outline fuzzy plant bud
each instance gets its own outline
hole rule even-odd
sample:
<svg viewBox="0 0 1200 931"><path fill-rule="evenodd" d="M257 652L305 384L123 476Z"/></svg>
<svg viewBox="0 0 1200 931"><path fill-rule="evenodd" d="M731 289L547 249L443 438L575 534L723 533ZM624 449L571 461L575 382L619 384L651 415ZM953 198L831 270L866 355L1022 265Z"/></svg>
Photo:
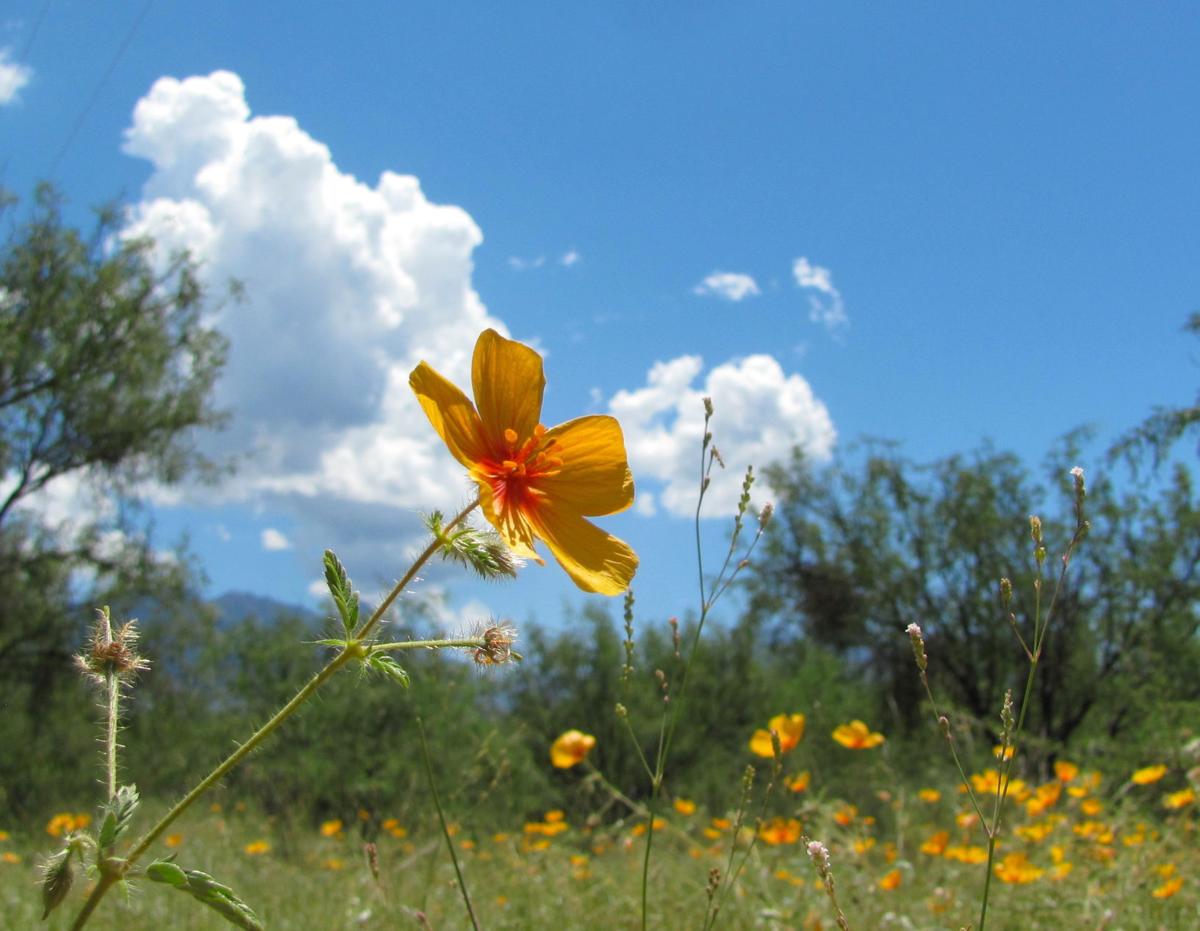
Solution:
<svg viewBox="0 0 1200 931"><path fill-rule="evenodd" d="M114 631L109 610L106 605L97 611L97 617L86 650L75 658L77 668L90 680L98 685L104 686L111 676L121 683L128 683L141 671L149 668L149 663L135 651L139 635L135 620L130 620Z"/></svg>
<svg viewBox="0 0 1200 931"><path fill-rule="evenodd" d="M1001 713L1002 732L1003 744L1006 749L1010 746L1010 742L1011 736L1015 728L1015 719L1012 689L1006 691Z"/></svg>
<svg viewBox="0 0 1200 931"><path fill-rule="evenodd" d="M923 673L927 670L927 659L925 645L921 629L916 623L910 623L905 630L908 635L911 643L916 663L920 671Z"/></svg>
<svg viewBox="0 0 1200 931"><path fill-rule="evenodd" d="M618 717L622 719L628 719L628 710L623 703L618 702L615 707L615 712Z"/></svg>
<svg viewBox="0 0 1200 931"><path fill-rule="evenodd" d="M42 877L41 888L43 908L42 921L63 901L69 892L74 880L74 872L71 861L72 848L66 847L46 860L41 867Z"/></svg>
<svg viewBox="0 0 1200 931"><path fill-rule="evenodd" d="M714 411L713 403L711 397L703 397L703 404L706 418L712 418Z"/></svg>
<svg viewBox="0 0 1200 931"><path fill-rule="evenodd" d="M759 516L759 524L760 530L765 530L772 518L774 509L773 504L769 502L761 509Z"/></svg>
<svg viewBox="0 0 1200 931"><path fill-rule="evenodd" d="M1010 605L1012 596L1012 582L1006 577L1000 578L999 587L1001 600L1003 608L1007 611Z"/></svg>
<svg viewBox="0 0 1200 931"><path fill-rule="evenodd" d="M499 622L487 627L481 634L482 645L473 651L474 660L479 665L502 665L512 660L514 656L511 646L517 639L518 635L515 627L507 622Z"/></svg>

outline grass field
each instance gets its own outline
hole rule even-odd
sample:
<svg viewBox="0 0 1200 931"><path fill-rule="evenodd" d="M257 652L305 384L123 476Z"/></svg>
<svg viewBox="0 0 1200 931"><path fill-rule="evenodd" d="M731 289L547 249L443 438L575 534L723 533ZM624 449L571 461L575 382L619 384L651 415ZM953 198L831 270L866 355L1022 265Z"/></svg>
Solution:
<svg viewBox="0 0 1200 931"><path fill-rule="evenodd" d="M735 833L736 812L706 813L680 798L665 811L655 838L649 885L652 928L698 928L703 926L710 869L729 873L730 858L745 865L721 910L718 928L830 929L836 927L828 899L807 854L802 835L822 840L830 850L839 899L851 928L959 929L976 921L987 853L970 807L954 785L880 789L869 798L840 799L812 787L775 797L763 822ZM1067 769L1042 786L1012 782L1006 830L997 853L989 929L1188 929L1200 927L1195 795L1176 786L1182 774L1152 770L1118 776ZM204 869L238 890L271 929L469 928L446 847L434 823L411 829L389 813L365 813L315 826L272 822L227 800L188 817L166 845L184 867ZM645 821L592 826L553 810L496 833L453 824L454 842L482 928L632 928L640 926L640 883L645 841ZM11 831L0 842L0 912L5 928L66 928L82 897L78 889L49 922L39 923L36 857L57 842L45 833ZM139 882L127 897L109 896L89 926L98 929L216 929L230 927L222 918L166 886ZM70 830L69 812L46 824L50 832ZM371 871L363 845L376 844L378 879ZM972 777L985 796L994 777L986 771Z"/></svg>

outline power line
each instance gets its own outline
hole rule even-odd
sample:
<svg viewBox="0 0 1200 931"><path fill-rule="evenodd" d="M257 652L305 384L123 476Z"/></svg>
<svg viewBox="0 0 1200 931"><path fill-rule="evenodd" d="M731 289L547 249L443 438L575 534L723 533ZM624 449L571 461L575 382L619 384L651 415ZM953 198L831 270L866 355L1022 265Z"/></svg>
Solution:
<svg viewBox="0 0 1200 931"><path fill-rule="evenodd" d="M154 0L147 0L137 17L132 24L107 68L96 85L87 103L75 121L68 136L50 164L47 177L52 178L56 172L62 159L73 142L94 105L98 100L103 89L130 45L138 29L150 10Z"/></svg>

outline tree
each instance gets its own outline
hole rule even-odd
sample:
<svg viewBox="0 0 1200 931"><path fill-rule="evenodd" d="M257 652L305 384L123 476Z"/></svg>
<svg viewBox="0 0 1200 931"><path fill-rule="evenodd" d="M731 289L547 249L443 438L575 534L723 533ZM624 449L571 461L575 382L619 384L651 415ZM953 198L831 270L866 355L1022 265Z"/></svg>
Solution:
<svg viewBox="0 0 1200 931"><path fill-rule="evenodd" d="M986 448L922 465L905 460L891 447L871 445L861 460L818 468L797 453L790 465L770 470L769 480L778 493L774 532L752 574L749 617L764 626L782 649L807 637L838 652L878 686L883 700L904 725L926 724L905 625L916 622L924 629L935 687L962 712L994 730L1005 689L1022 687L1028 663L998 604L997 583L1002 576L1011 578L1020 622L1032 617L1034 562L1028 515L1041 514L1049 556L1045 592L1052 591L1057 556L1073 528L1069 468L1079 460L1078 437L1071 437L1051 459L1054 494L1035 482L1016 456ZM1029 732L1044 737L1050 750L1083 729L1112 736L1142 725L1152 693L1161 701L1200 697L1192 676L1174 675L1199 658L1197 600L1200 596L1200 517L1189 473L1180 467L1169 487L1155 498L1147 490L1121 493L1107 477L1089 477L1088 517L1093 528L1076 555L1054 613L1035 693Z"/></svg>
<svg viewBox="0 0 1200 931"><path fill-rule="evenodd" d="M1138 455L1148 451L1152 456L1152 464L1155 469L1160 466L1176 443L1186 435L1200 433L1200 395L1192 405L1179 407L1157 406L1143 422L1119 438L1109 451L1109 461L1124 457L1131 466L1136 468ZM1200 337L1200 311L1191 314L1183 329L1194 336Z"/></svg>
<svg viewBox="0 0 1200 931"><path fill-rule="evenodd" d="M163 266L156 263L152 241L122 239L116 206L100 210L93 231L86 236L64 223L61 198L51 187L41 186L27 215L20 217L15 198L0 198L0 212L11 228L0 252L0 591L0 684L7 708L25 706L43 717L52 709L56 689L71 677L70 659L95 601L125 592L178 590L180 567L154 558L146 535L133 519L134 490L141 481L176 482L189 473L210 471L216 465L198 455L193 442L197 431L222 422L211 395L225 358L226 340L205 321L206 293L187 254L174 256ZM70 514L69 527L48 525L37 504L50 486L73 481L93 489L98 499L110 503L105 514ZM6 746L30 747L8 732L0 733ZM19 725L16 715L4 715L12 729ZM37 739L35 726L21 738ZM0 785L13 783L0 771Z"/></svg>

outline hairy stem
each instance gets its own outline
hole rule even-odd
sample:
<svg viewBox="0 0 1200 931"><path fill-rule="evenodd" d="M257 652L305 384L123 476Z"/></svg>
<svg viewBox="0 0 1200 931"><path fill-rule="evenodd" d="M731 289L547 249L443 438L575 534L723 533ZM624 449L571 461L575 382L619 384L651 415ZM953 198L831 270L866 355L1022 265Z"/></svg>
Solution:
<svg viewBox="0 0 1200 931"><path fill-rule="evenodd" d="M347 645L269 720L237 748L166 813L136 844L124 859L122 873L127 872L147 851L152 844L203 794L220 780L289 718L327 681L353 658L362 654L361 641L379 622L388 609L425 564L442 545L441 539L435 538L417 558ZM71 931L82 929L98 903L120 876L106 882L107 874L95 887L71 927ZM480 503L477 497L446 528L451 529L463 520ZM114 768L110 793L115 795L115 772Z"/></svg>

